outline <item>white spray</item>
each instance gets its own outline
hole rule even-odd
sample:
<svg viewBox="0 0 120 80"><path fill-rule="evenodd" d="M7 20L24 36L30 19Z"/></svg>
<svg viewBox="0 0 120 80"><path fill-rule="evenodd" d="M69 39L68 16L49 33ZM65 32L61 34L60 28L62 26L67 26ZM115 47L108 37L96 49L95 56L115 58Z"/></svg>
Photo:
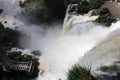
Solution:
<svg viewBox="0 0 120 80"><path fill-rule="evenodd" d="M8 23L11 25L14 21L16 22L18 26L18 30L20 30L23 35L23 33L26 35L21 38L21 45L31 49L38 49L42 52L42 56L41 56L39 61L40 63L40 67L39 65L40 70L39 77L38 76L37 80L58 80L60 79L63 80L67 80L67 73L70 68L83 56L84 56L85 52L86 52L94 47L101 42L113 31L114 31L120 27L117 26L116 28L116 26L112 28L107 28L96 24L92 22L90 22L91 20L89 17L81 16L82 17L76 16L76 19L71 21L69 25L68 23L68 27L72 26L71 29L69 29L66 31L65 26L63 31L61 29L62 24L54 24L50 26L56 26L56 27L45 29L44 29L41 27L46 25L27 25L23 22L18 21L18 20L13 17L15 15L9 15L9 13L10 11L6 9L7 10L5 15L10 16L13 18L9 17ZM12 5L14 1L17 5L18 3L14 0L11 2L10 0L6 0L6 2L11 3L10 5L6 6L5 4L4 6L9 8L8 6L14 6ZM66 35L64 35L64 31L68 34ZM17 10L19 9L18 6L16 6ZM15 10L15 13L18 13L18 11ZM2 20L7 18L3 17ZM61 32L62 31L62 36L60 36ZM1 1L4 2L4 0ZM11 23L9 23L10 20ZM27 40L26 38L27 35ZM12 26L14 26L13 24Z"/></svg>

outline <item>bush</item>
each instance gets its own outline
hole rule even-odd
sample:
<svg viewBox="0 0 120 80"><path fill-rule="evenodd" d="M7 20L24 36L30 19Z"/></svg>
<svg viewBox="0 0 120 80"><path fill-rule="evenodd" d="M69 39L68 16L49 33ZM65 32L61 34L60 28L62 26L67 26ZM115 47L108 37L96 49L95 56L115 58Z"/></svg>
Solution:
<svg viewBox="0 0 120 80"><path fill-rule="evenodd" d="M10 59L15 60L17 59L17 57L21 56L21 52L7 52L7 55Z"/></svg>
<svg viewBox="0 0 120 80"><path fill-rule="evenodd" d="M120 70L119 66L115 65L110 65L112 66L104 66L100 67L100 70L104 72L113 72L120 71Z"/></svg>
<svg viewBox="0 0 120 80"><path fill-rule="evenodd" d="M20 45L18 45L19 39L18 41L19 33L18 31L7 28L3 28L5 27L1 24L3 23L0 23L0 50L1 52L5 52L13 47L16 47Z"/></svg>
<svg viewBox="0 0 120 80"><path fill-rule="evenodd" d="M116 19L113 17L112 16L110 12L107 8L103 8L100 12L99 14L101 15L96 19L96 22L104 24L105 26L109 26L114 22L116 22Z"/></svg>
<svg viewBox="0 0 120 80"><path fill-rule="evenodd" d="M33 60L33 57L31 55L27 55L27 54L22 55L22 52L18 51L20 52L14 51L16 52L7 52L7 55L11 60L16 61L22 61L27 62Z"/></svg>
<svg viewBox="0 0 120 80"><path fill-rule="evenodd" d="M104 8L100 11L100 15L110 14L110 12L108 8Z"/></svg>
<svg viewBox="0 0 120 80"><path fill-rule="evenodd" d="M78 4L78 8L77 12L81 14L88 13L90 11L89 4L87 1L82 1L82 2Z"/></svg>
<svg viewBox="0 0 120 80"><path fill-rule="evenodd" d="M90 69L82 67L78 65L76 65L70 70L69 71L68 76L68 80L92 80L95 79L91 76L90 72Z"/></svg>
<svg viewBox="0 0 120 80"><path fill-rule="evenodd" d="M25 62L33 60L32 56L28 55L24 54L26 55L23 55L23 57L22 61L26 61Z"/></svg>
<svg viewBox="0 0 120 80"><path fill-rule="evenodd" d="M101 7L104 3L103 0L89 0L90 7L91 11L93 9L97 9Z"/></svg>
<svg viewBox="0 0 120 80"><path fill-rule="evenodd" d="M32 1L25 4L25 7L27 5L25 14L27 14L30 20L35 23L36 23L51 22L59 19L63 19L65 14L65 8L63 0L32 0Z"/></svg>
<svg viewBox="0 0 120 80"><path fill-rule="evenodd" d="M31 4L32 5L26 8L26 13L31 21L37 23L39 23L51 20L53 15L52 14L52 13L47 6L44 1L45 0L37 0L39 1L35 1L31 2ZM30 3L26 3L29 4L30 4Z"/></svg>

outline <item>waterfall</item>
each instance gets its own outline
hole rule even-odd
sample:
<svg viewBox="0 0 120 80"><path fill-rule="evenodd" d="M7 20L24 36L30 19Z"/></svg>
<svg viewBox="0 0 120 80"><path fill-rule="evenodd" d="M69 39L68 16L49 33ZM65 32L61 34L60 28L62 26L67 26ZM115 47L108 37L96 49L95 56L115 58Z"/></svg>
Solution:
<svg viewBox="0 0 120 80"><path fill-rule="evenodd" d="M110 28L94 23L93 20L94 20L99 16L89 16L85 15L83 16L81 15L75 16L69 19L70 20L66 19L64 23L63 29L61 31L62 24L58 23L54 23L50 26L54 26L55 27L51 27L47 25L40 25L30 24L17 19L16 15L20 13L22 10L18 5L18 1L16 0L1 0L0 3L0 8L4 9L5 10L0 16L0 21L7 27L9 27L15 29L16 26L18 31L19 30L23 35L20 39L20 43L23 47L35 50L37 49L41 51L42 55L42 56L39 57L40 66L39 67L40 71L37 80L67 80L67 73L70 68L79 61L79 59L83 57L87 51L91 50L99 44L100 44L104 41L110 37L108 36L113 34L113 32L114 32L120 28L120 26L118 25L120 22L118 22L111 26ZM6 24L3 22L7 20L7 24ZM46 29L44 29L43 26L46 27L48 28Z"/></svg>

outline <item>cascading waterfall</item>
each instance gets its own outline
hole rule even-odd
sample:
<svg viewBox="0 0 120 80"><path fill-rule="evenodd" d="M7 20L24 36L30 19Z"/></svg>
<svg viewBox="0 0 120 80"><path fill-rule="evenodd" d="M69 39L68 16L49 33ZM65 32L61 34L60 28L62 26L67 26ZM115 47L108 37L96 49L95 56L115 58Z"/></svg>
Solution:
<svg viewBox="0 0 120 80"><path fill-rule="evenodd" d="M40 65L39 67L40 71L39 75L37 79L38 80L67 80L67 73L70 68L80 60L78 59L83 57L86 52L93 48L109 37L106 36L111 35L112 32L120 28L118 24L120 24L120 22L115 23L114 25L110 27L110 28L99 25L93 22L92 21L97 17L89 16L76 16L72 18L64 25L63 30L61 30L61 28L62 24L54 24L51 26L57 26L52 28L51 29L48 25L48 29L44 29L41 27L46 25L33 25L20 21L14 17L14 16L18 14L22 9L20 9L18 5L18 1L14 0L2 0L1 2L0 0L0 5L4 5L2 6L4 7L0 6L1 9L2 7L5 11L1 14L0 19L4 24L6 27L10 26L10 28L13 28L17 26L17 30L21 31L21 34L23 34L23 38L22 36L20 40L21 45L27 48L34 49L32 50L36 49L40 50L42 54L39 59ZM3 22L6 20L8 21L7 25ZM24 35L24 33L27 37L27 39ZM15 7L15 9L13 9L11 8Z"/></svg>

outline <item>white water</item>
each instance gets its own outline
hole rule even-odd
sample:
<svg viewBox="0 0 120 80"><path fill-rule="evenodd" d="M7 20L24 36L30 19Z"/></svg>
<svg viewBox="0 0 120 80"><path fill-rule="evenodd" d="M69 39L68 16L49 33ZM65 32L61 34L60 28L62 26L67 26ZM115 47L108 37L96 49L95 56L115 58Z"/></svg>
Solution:
<svg viewBox="0 0 120 80"><path fill-rule="evenodd" d="M60 79L62 80L66 80L68 71L74 64L78 62L79 58L83 58L81 57L84 56L85 52L89 51L91 49L106 39L109 34L110 36L112 32L120 28L119 27L120 22L115 23L114 25L109 28L101 26L92 22L89 21L91 21L90 17L84 16L78 17L80 16L76 16L76 19L71 22L71 24L68 23L68 27L71 27L66 31L66 26L64 26L64 31L67 32L67 34L65 35L61 35L61 28L62 24L57 24L57 23L50 26L56 26L52 28L51 29L49 25L47 29L44 29L41 27L46 25L31 25L27 24L26 26L25 22L20 21L13 17L14 16L20 12L21 10L18 6L18 4L16 0L1 0L1 2L0 1L0 5L4 5L0 7L5 9L5 11L1 16L1 21L6 20L8 21L7 26L5 23L6 27L14 28L16 26L18 27L18 29L23 35L20 40L21 45L27 48L33 49L38 49L42 52L42 56L41 56L39 61L40 63L40 67L39 65L40 70L39 77L38 76L37 80L56 80ZM12 25L14 24L12 23L16 22L16 25ZM4 3L5 4L1 4L2 3ZM13 8L14 6L14 10Z"/></svg>

